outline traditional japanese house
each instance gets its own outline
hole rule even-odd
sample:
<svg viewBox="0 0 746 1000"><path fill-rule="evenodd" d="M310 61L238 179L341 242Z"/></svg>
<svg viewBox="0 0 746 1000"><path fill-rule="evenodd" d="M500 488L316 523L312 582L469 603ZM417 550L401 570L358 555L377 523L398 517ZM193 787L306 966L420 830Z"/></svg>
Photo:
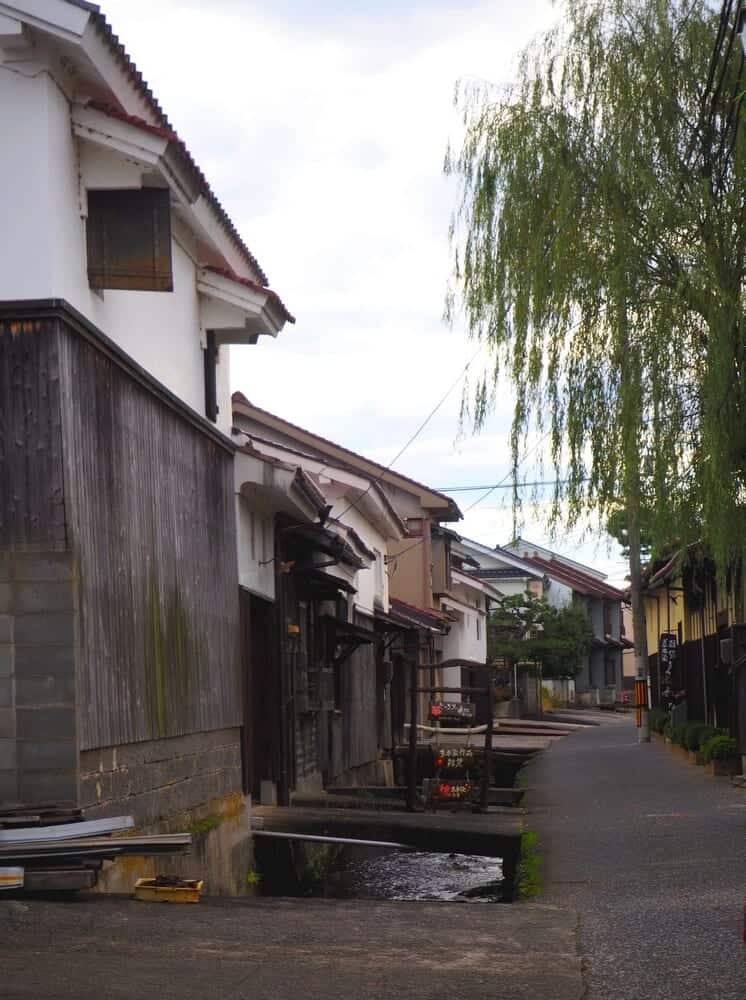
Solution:
<svg viewBox="0 0 746 1000"><path fill-rule="evenodd" d="M346 488L348 498L339 517L366 539L361 519L372 502L381 503L402 524L404 531L399 535L389 533L380 543L366 542L375 554L371 579L377 581L372 596L372 626L379 638L376 668L379 679L377 698L368 697L368 711L379 716L380 749L387 752L405 741L411 661L434 664L443 658L442 642L456 620L435 595L442 579L445 589L449 567L451 539L440 523L456 521L462 516L452 499L421 484L250 403L240 392L233 396L234 429L238 439L267 454L280 447L285 449L284 461L297 464L314 474L330 504L336 499L329 484L320 483L332 473L341 481L343 471L358 477L357 495ZM428 696L423 693L418 718L426 718ZM443 683L439 669L434 669L428 677L432 684ZM355 609L355 598L350 598L349 620L361 611ZM384 588L389 602L387 606L375 595Z"/></svg>
<svg viewBox="0 0 746 1000"><path fill-rule="evenodd" d="M82 0L9 0L0 10L0 132L2 139L0 206L4 237L0 244L0 801L53 802L81 808L87 818L130 812L141 830L184 828L212 817L201 858L212 891L235 891L244 881L248 825L243 800L241 727L243 716L233 442L230 437L229 344L253 344L293 321L99 8Z"/></svg>
<svg viewBox="0 0 746 1000"><path fill-rule="evenodd" d="M718 584L716 568L703 545L695 544L672 552L649 565L644 572L644 601L651 700L654 707L669 704L673 694L685 698L688 718L726 729L738 740L741 754L746 757L746 623L741 570L736 566L727 573L724 583Z"/></svg>
<svg viewBox="0 0 746 1000"><path fill-rule="evenodd" d="M491 579L485 578L473 543L468 542L452 531L448 531L447 565L444 557L441 564L448 567L448 572L439 578L435 595L444 611L449 613L451 624L448 634L443 638L441 646L443 661L464 660L473 663L487 664L487 621L492 604L500 601L503 595ZM445 686L471 686L479 682L484 683L484 674L478 676L473 668L453 666L442 670L442 679ZM433 528L434 534L446 537L446 531L442 528ZM461 696L455 693L453 700L461 700Z"/></svg>
<svg viewBox="0 0 746 1000"><path fill-rule="evenodd" d="M542 594L553 606L560 607L576 604L585 608L593 633L593 648L575 679L576 698L583 703L610 707L620 700L623 689L622 652L628 642L623 635L622 608L624 593L606 582L606 574L520 538L504 547L529 563L543 574Z"/></svg>
<svg viewBox="0 0 746 1000"><path fill-rule="evenodd" d="M391 783L391 661L386 642L388 633L400 631L390 616L388 576L384 562L389 543L403 539L407 530L376 481L353 470L247 432L235 436L244 441L237 458L239 566L244 627L249 727L246 757L251 766L250 786L257 795L288 802L292 793L301 794L335 783Z"/></svg>

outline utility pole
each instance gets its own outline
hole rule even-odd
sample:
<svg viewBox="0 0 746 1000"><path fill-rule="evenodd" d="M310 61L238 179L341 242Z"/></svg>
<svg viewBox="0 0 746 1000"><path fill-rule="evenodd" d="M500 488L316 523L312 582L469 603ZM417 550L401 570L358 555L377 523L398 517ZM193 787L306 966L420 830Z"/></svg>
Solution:
<svg viewBox="0 0 746 1000"><path fill-rule="evenodd" d="M642 497L640 432L642 416L641 407L641 363L639 349L632 342L626 299L621 299L618 313L621 338L621 387L624 430L624 477L630 569L632 616L633 622L635 667L638 716L638 743L650 743L649 720L649 689L646 627L642 595L641 538L641 515Z"/></svg>
<svg viewBox="0 0 746 1000"><path fill-rule="evenodd" d="M642 594L641 545L639 478L639 470L630 470L628 477L632 489L628 497L627 510L632 612L634 639L635 673L637 682L644 681L645 701L640 710L640 724L638 730L638 743L650 742L648 706L648 672L647 639Z"/></svg>

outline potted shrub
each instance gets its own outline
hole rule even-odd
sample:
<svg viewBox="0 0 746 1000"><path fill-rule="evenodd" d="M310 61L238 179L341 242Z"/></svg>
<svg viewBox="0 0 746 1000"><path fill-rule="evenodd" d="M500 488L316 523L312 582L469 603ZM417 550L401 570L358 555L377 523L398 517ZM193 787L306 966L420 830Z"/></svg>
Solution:
<svg viewBox="0 0 746 1000"><path fill-rule="evenodd" d="M689 760L693 763L700 765L704 764L704 756L702 750L702 745L713 736L717 734L717 730L705 723L695 721L687 724L685 736L685 745L688 752Z"/></svg>
<svg viewBox="0 0 746 1000"><path fill-rule="evenodd" d="M702 747L705 762L710 773L716 776L729 776L741 773L741 761L736 740L722 733L718 733L707 740Z"/></svg>
<svg viewBox="0 0 746 1000"><path fill-rule="evenodd" d="M687 756L687 751L684 743L686 732L686 723L683 725L670 726L670 743L673 749L679 753Z"/></svg>
<svg viewBox="0 0 746 1000"><path fill-rule="evenodd" d="M652 708L649 713L649 727L652 736L661 741L664 739L663 731L666 724L669 720L669 713L665 710L658 708Z"/></svg>

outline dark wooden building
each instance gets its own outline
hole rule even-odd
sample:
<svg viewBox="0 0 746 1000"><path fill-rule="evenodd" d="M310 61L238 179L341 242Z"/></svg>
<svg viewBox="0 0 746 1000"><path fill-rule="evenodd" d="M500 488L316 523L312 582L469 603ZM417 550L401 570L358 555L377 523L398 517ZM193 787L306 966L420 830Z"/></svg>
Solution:
<svg viewBox="0 0 746 1000"><path fill-rule="evenodd" d="M132 811L140 825L148 825L217 797L241 793L239 623L231 442L174 397L68 306L52 301L0 305L0 706L0 800L78 804L91 816Z"/></svg>

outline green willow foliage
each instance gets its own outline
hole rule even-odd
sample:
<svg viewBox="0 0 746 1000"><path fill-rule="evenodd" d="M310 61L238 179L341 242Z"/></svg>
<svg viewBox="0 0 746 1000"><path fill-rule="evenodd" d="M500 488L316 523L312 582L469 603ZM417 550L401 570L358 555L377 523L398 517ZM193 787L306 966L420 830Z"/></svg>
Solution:
<svg viewBox="0 0 746 1000"><path fill-rule="evenodd" d="M602 520L634 499L645 508L654 546L706 538L721 570L740 553L746 537L746 391L743 290L746 255L746 188L743 183L746 134L740 126L743 68L740 43L733 28L735 0L718 11L699 0L567 0L561 24L524 51L515 84L502 92L481 84L457 90L457 104L463 112L464 140L458 156L447 155L445 169L460 179L461 197L451 230L455 264L446 307L452 321L461 308L472 336L489 346L492 361L474 391L474 419L479 427L491 407L499 373L507 372L517 391L511 444L515 474L523 441L532 425L550 432L552 462L558 475L553 516L574 524L583 512L595 510Z"/></svg>

